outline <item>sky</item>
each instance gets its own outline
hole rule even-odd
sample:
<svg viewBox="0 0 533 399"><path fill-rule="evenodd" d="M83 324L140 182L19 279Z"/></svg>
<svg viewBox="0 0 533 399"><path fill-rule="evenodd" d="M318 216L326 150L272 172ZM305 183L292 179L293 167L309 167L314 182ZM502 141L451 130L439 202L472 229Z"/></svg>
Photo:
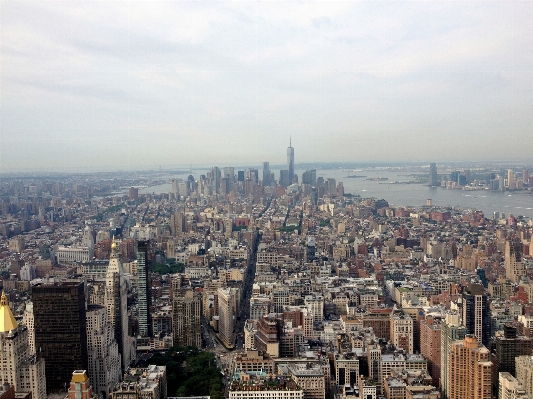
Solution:
<svg viewBox="0 0 533 399"><path fill-rule="evenodd" d="M428 161L533 159L533 1L234 1L0 1L0 171L114 169L195 164L229 165L236 164L284 163L290 136L295 150L295 162Z"/></svg>

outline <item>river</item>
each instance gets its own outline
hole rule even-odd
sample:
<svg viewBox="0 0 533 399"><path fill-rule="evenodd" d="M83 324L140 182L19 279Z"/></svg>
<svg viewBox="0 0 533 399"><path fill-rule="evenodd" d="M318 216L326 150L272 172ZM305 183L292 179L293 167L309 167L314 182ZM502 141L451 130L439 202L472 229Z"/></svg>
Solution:
<svg viewBox="0 0 533 399"><path fill-rule="evenodd" d="M391 206L420 206L426 204L427 199L431 199L434 206L471 208L483 211L486 217L491 218L494 212L503 212L506 216L511 215L533 218L533 192L529 191L495 192L484 190L474 191L450 190L439 187L429 187L423 184L401 184L416 180L411 173L407 171L398 172L387 170L371 170L346 171L339 169L317 170L317 177L335 178L337 183L342 180L346 192L358 195L364 198L373 197L387 200ZM139 193L165 193L171 191L171 182L141 189ZM295 172L300 180L304 170L296 170ZM349 175L366 176L357 178L348 178ZM387 180L380 181L367 179L387 178ZM273 170L275 176L279 178L279 171ZM206 172L194 173L195 178ZM183 175L178 176L183 179Z"/></svg>

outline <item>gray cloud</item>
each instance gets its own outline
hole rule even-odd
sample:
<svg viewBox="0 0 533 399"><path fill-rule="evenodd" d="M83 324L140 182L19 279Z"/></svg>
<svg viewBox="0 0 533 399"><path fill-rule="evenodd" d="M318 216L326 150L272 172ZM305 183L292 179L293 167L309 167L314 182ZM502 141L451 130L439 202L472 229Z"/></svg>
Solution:
<svg viewBox="0 0 533 399"><path fill-rule="evenodd" d="M532 2L228 2L50 2L3 2L0 22L1 48L0 168L4 170L53 167L108 167L179 164L284 162L288 136L292 134L297 161L360 160L439 160L531 157L530 142L533 120L530 115L533 97Z"/></svg>

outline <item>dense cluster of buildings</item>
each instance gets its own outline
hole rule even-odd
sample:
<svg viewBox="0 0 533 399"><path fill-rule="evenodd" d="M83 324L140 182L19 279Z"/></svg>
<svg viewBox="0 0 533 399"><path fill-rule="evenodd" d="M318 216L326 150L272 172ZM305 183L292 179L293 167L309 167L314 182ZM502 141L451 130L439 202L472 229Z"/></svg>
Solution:
<svg viewBox="0 0 533 399"><path fill-rule="evenodd" d="M431 163L429 169L429 174L428 185L434 187L441 186L450 189L477 190L504 191L527 190L533 188L533 175L530 175L528 169L523 169L519 171L512 169L497 172L493 171L485 173L481 176L475 171L468 169L461 171L453 170L449 173L444 173L439 176L436 163Z"/></svg>
<svg viewBox="0 0 533 399"><path fill-rule="evenodd" d="M177 346L193 346L232 352L231 359L223 365L229 398L286 399L364 398L469 399L533 397L533 292L532 225L515 218L488 220L480 211L432 207L390 207L387 201L344 194L343 184L309 169L300 179L294 172L294 148L287 149L287 166L276 180L267 161L258 169L213 168L199 178L173 179L166 194L142 194L137 186L150 180L142 175L134 186L124 176L109 180L32 178L1 181L0 189L12 194L1 210L0 262L3 278L0 305L0 377L1 395L15 393L41 399L58 393L85 392L88 397L131 399L166 399L166 370L158 366L136 367L140 355ZM129 187L127 193L98 197L105 190ZM430 185L440 185L435 164L430 166Z"/></svg>

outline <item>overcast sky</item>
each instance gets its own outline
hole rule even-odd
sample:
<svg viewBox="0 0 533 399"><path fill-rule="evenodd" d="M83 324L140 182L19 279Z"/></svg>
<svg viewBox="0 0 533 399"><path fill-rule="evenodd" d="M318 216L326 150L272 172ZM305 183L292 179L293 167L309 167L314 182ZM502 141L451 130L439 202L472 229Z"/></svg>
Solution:
<svg viewBox="0 0 533 399"><path fill-rule="evenodd" d="M318 161L347 161L523 159L531 160L533 152L533 1L435 1L418 2L380 1L317 2L103 1L1 1L1 103L0 170L111 168L201 164L230 164L284 163L290 135L295 152L296 163Z"/></svg>

